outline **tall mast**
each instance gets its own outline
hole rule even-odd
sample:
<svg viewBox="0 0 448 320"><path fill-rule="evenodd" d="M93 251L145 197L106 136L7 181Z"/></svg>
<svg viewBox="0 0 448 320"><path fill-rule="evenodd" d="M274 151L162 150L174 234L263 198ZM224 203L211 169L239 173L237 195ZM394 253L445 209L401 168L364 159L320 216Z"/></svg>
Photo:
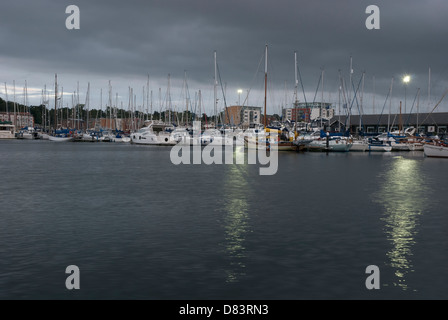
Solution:
<svg viewBox="0 0 448 320"><path fill-rule="evenodd" d="M24 113L25 111L27 115L27 118L26 123L28 127L30 124L30 117L29 117L31 113L30 112L30 108L28 103L27 86L27 82L25 79L25 85L24 89L25 95L24 99L25 105Z"/></svg>
<svg viewBox="0 0 448 320"><path fill-rule="evenodd" d="M428 76L428 103L427 101L428 105L428 113L430 109L430 95L431 79L431 70L429 67Z"/></svg>
<svg viewBox="0 0 448 320"><path fill-rule="evenodd" d="M16 126L17 122L16 107L16 99L15 84L15 80L13 80L13 96L14 104L13 102L14 108L14 129L17 130Z"/></svg>
<svg viewBox="0 0 448 320"><path fill-rule="evenodd" d="M373 103L372 107L373 109L373 113L374 115L376 110L375 109L375 76L373 76L373 97L372 101L373 99L372 105Z"/></svg>
<svg viewBox="0 0 448 320"><path fill-rule="evenodd" d="M150 119L152 122L153 118L153 92L151 89L151 105L150 103L151 107L150 106L151 119Z"/></svg>
<svg viewBox="0 0 448 320"><path fill-rule="evenodd" d="M417 115L416 132L418 135L419 131L419 109L420 93L420 88L418 88L417 105Z"/></svg>
<svg viewBox="0 0 448 320"><path fill-rule="evenodd" d="M359 119L359 131L361 131L362 127L362 116L364 112L363 109L363 104L364 86L365 72L363 72L362 77L362 87L360 101L360 109L359 114L360 112Z"/></svg>
<svg viewBox="0 0 448 320"><path fill-rule="evenodd" d="M142 108L143 116L143 120L145 120L145 100L148 100L147 97L145 89L145 86L143 86L142 89ZM148 105L146 105L146 120L148 120L147 117L148 109Z"/></svg>
<svg viewBox="0 0 448 320"><path fill-rule="evenodd" d="M321 83L322 83L321 100L322 100L320 104L320 113L321 125L321 129L323 129L323 110L324 92L324 71L322 68Z"/></svg>
<svg viewBox="0 0 448 320"><path fill-rule="evenodd" d="M149 100L149 73L147 77L146 94L146 120L148 120L148 116ZM151 114L152 112L152 90L151 92ZM152 113L151 115L151 121L152 119Z"/></svg>
<svg viewBox="0 0 448 320"><path fill-rule="evenodd" d="M188 89L187 84L186 71L184 71L184 81L185 91L186 107L186 125L188 128L188 98L187 91Z"/></svg>
<svg viewBox="0 0 448 320"><path fill-rule="evenodd" d="M8 99L7 86L5 81L4 86L5 84L5 88L6 102L5 100L6 106L6 108L7 118L9 122L10 120L8 105Z"/></svg>
<svg viewBox="0 0 448 320"><path fill-rule="evenodd" d="M389 103L389 107L388 124L388 132L390 132L390 124L391 112L392 106L391 108L392 100L392 92L393 82L394 78L392 78L391 82L389 99L390 99Z"/></svg>
<svg viewBox="0 0 448 320"><path fill-rule="evenodd" d="M214 106L215 124L215 129L217 126L217 83L217 58L216 51L214 51Z"/></svg>
<svg viewBox="0 0 448 320"><path fill-rule="evenodd" d="M298 82L297 69L298 71L297 62L297 53L295 50L294 54L295 58L295 79L294 96L294 102L296 105L298 98Z"/></svg>
<svg viewBox="0 0 448 320"><path fill-rule="evenodd" d="M349 80L350 78L349 83L350 81L349 86L349 103L351 103L351 98L352 82L353 69L352 64L352 58L350 55L350 75Z"/></svg>
<svg viewBox="0 0 448 320"><path fill-rule="evenodd" d="M79 81L77 81L76 101L77 102L76 106L77 114L77 130L80 130L80 117L81 109L79 95Z"/></svg>
<svg viewBox="0 0 448 320"><path fill-rule="evenodd" d="M90 100L90 82L88 82L87 94L86 99L87 120L87 123L85 128L83 129L88 130L89 128L89 116L90 110L89 112L90 104L89 98Z"/></svg>
<svg viewBox="0 0 448 320"><path fill-rule="evenodd" d="M161 88L159 87L158 95L159 105L159 120L162 120L162 115L161 117L162 109L162 103L161 92ZM164 113L164 117L163 121L166 121L166 112Z"/></svg>
<svg viewBox="0 0 448 320"><path fill-rule="evenodd" d="M118 92L116 92L115 100L114 111L114 122L115 130L118 130Z"/></svg>
<svg viewBox="0 0 448 320"><path fill-rule="evenodd" d="M102 88L100 88L100 103L101 117L102 119ZM101 118L100 121L100 127L102 127L101 124ZM96 122L95 124L95 132L96 130ZM106 114L106 118L107 120L107 116Z"/></svg>
<svg viewBox="0 0 448 320"><path fill-rule="evenodd" d="M202 115L201 111L202 113L201 106L202 108L201 103L201 98L202 100L201 94L201 90L199 90L198 93L198 102L199 110L200 122L202 119Z"/></svg>
<svg viewBox="0 0 448 320"><path fill-rule="evenodd" d="M63 117L62 111L63 105L63 87L61 87L61 91L60 98L58 98L62 101L60 102L61 108L61 125L62 127ZM68 116L67 118L67 124L68 122ZM68 124L67 125L68 127Z"/></svg>
<svg viewBox="0 0 448 320"><path fill-rule="evenodd" d="M109 129L112 130L112 93L111 82L109 79L108 89L108 93L109 97L108 101L109 107Z"/></svg>
<svg viewBox="0 0 448 320"><path fill-rule="evenodd" d="M41 116L41 125L43 125L43 128L41 129L45 130L45 121L44 117L45 113L45 105L42 109L41 107L42 111ZM44 90L42 90L41 95L42 96L41 99L42 99L41 106L45 104L45 95Z"/></svg>
<svg viewBox="0 0 448 320"><path fill-rule="evenodd" d="M349 77L349 81L348 102L347 106L348 110L348 127L350 130L351 126L351 110L352 96L351 98L352 84L353 67L352 60L352 56L350 56L350 64Z"/></svg>
<svg viewBox="0 0 448 320"><path fill-rule="evenodd" d="M55 74L55 106L54 119L55 117L54 124L54 129L56 132L58 120L57 119L57 97L58 93L57 82L57 74Z"/></svg>
<svg viewBox="0 0 448 320"><path fill-rule="evenodd" d="M168 107L168 112L169 116L168 123L171 124L171 104L170 87L170 74L168 74L168 87L167 89L168 93L167 91Z"/></svg>
<svg viewBox="0 0 448 320"><path fill-rule="evenodd" d="M268 46L266 43L265 50L265 87L264 106L264 126L266 129L267 123L266 105L267 103L267 77L268 55Z"/></svg>
<svg viewBox="0 0 448 320"><path fill-rule="evenodd" d="M294 96L294 100L295 118L295 132L297 132L298 111L297 109L298 103L298 80L297 73L298 69L297 64L297 53L295 50L294 54L295 58L295 81Z"/></svg>
<svg viewBox="0 0 448 320"><path fill-rule="evenodd" d="M341 88L342 90L341 86L339 86L338 91L338 96L339 94L338 101L338 107L339 111L338 109L339 118L338 122L339 126L339 131L337 132L341 132Z"/></svg>

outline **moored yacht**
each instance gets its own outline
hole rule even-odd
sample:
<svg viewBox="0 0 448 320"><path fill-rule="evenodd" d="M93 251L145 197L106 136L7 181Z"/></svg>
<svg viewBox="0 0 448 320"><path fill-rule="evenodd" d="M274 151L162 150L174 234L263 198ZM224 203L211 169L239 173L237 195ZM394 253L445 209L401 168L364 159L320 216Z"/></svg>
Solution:
<svg viewBox="0 0 448 320"><path fill-rule="evenodd" d="M15 126L9 122L0 122L0 139L14 139L15 137Z"/></svg>
<svg viewBox="0 0 448 320"><path fill-rule="evenodd" d="M429 144L424 144L424 152L425 156L429 157L433 157L448 158L448 145L442 142L434 142L433 144L427 143Z"/></svg>
<svg viewBox="0 0 448 320"><path fill-rule="evenodd" d="M163 123L151 122L149 125L142 128L138 131L131 134L130 138L132 144L149 145L171 146L175 145L180 141L173 138L169 129L173 126Z"/></svg>

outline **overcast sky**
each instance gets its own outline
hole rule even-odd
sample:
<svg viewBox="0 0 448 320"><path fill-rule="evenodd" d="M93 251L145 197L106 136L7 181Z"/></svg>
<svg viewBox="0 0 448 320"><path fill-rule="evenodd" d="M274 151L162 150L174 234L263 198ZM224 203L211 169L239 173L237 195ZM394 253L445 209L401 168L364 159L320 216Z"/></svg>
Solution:
<svg viewBox="0 0 448 320"><path fill-rule="evenodd" d="M420 111L432 109L448 87L448 2L444 0L417 1L409 0L368 1L360 0L324 0L314 1L292 0L127 0L88 1L70 0L4 0L0 5L0 65L1 97L5 98L5 81L8 88L8 98L12 101L12 87L15 80L17 102L23 102L23 88L27 80L29 103L38 104L41 100L41 92L45 84L49 90L54 90L54 74L58 73L58 83L65 91L64 104L71 106L71 96L79 84L81 103L85 102L88 82L91 89L90 106L100 106L100 93L103 89L103 108L108 99L108 82L111 81L113 102L118 94L119 105L128 108L129 87L133 88L137 104L143 104L143 90L149 73L149 87L153 94L153 109L157 110L165 105L169 73L172 105L179 110L185 109L184 77L186 73L190 102L195 105L195 95L201 90L206 111L211 114L213 107L214 50L216 49L222 87L218 87L220 109L224 104L224 90L226 105L233 105L244 101L249 90L249 101L245 104L263 106L264 92L264 49L268 44L268 113L279 113L281 106L291 106L294 90L294 50L298 55L298 64L302 81L299 85L298 100L321 101L322 87L316 92L322 71L324 75L323 96L338 109L340 74L349 85L350 56L353 62L353 84L356 89L364 72L363 104L364 113L380 112L386 104L384 112L388 112L389 104L384 102L392 82L393 110L397 110L400 101L406 101L409 112L420 87ZM68 5L77 5L80 10L80 30L68 30L65 25L68 16L65 12ZM370 14L365 12L368 5L377 5L380 10L380 30L367 30L365 23ZM411 75L411 80L406 89L401 78L406 74ZM439 106L438 111L448 111L448 98ZM430 105L428 101L429 67L431 70ZM238 88L244 91L240 96L237 92Z"/></svg>

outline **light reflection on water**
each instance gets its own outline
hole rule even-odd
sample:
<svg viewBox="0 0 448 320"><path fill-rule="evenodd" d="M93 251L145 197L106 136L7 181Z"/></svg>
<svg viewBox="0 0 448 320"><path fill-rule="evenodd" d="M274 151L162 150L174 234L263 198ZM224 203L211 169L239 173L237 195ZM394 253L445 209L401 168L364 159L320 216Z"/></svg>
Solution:
<svg viewBox="0 0 448 320"><path fill-rule="evenodd" d="M225 166L228 171L223 185L224 205L224 215L223 222L225 233L225 242L224 244L226 256L229 260L229 264L226 269L226 282L232 283L239 282L241 277L245 276L245 266L246 250L245 245L246 235L249 230L249 211L250 207L248 201L248 195L250 195L249 185L247 181L248 164L234 164Z"/></svg>
<svg viewBox="0 0 448 320"><path fill-rule="evenodd" d="M386 254L389 260L389 264L394 270L396 280L393 284L405 290L416 290L409 287L406 279L409 272L413 272L412 249L415 244L415 238L419 221L419 217L428 205L425 196L422 196L428 191L421 173L421 160L411 159L407 159L400 157L396 157L391 163L389 168L380 174L380 178L383 182L380 186L379 190L375 195L375 201L381 204L384 208L384 213L382 219L385 223L384 231L392 246Z"/></svg>

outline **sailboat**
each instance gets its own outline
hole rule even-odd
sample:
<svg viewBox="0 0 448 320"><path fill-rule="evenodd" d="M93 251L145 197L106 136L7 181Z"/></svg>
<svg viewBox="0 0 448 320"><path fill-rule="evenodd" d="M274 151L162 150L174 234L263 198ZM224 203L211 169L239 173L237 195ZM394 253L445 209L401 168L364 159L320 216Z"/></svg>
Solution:
<svg viewBox="0 0 448 320"><path fill-rule="evenodd" d="M131 134L130 141L133 144L145 145L168 146L172 146L178 144L179 140L174 138L174 136L167 130L173 126L168 124L152 121L148 125L142 128L136 132Z"/></svg>
<svg viewBox="0 0 448 320"><path fill-rule="evenodd" d="M57 74L55 74L55 110L54 115L55 113L54 131L54 135L49 135L48 138L49 141L58 142L66 142L74 140L74 138L70 133L70 131L66 130L57 130L58 117L57 116L57 101L59 100L58 95Z"/></svg>
<svg viewBox="0 0 448 320"><path fill-rule="evenodd" d="M349 152L352 146L352 141L346 137L340 136L332 136L328 133L321 131L321 137L312 141L307 144L305 148L309 151L314 151L337 152Z"/></svg>
<svg viewBox="0 0 448 320"><path fill-rule="evenodd" d="M298 136L297 131L297 119L295 119L295 130L290 130L284 126L278 128L266 127L265 123L266 132L273 133L277 134L277 140L273 142L271 138L270 144L275 144L278 151L295 151L299 150L299 146L294 142ZM297 75L297 52L294 52L295 62L295 97L294 106L296 109L298 104L297 93L297 86L298 82ZM266 52L266 58L267 56L267 50ZM267 75L267 68L266 73Z"/></svg>
<svg viewBox="0 0 448 320"><path fill-rule="evenodd" d="M67 136L61 135L59 136L49 136L48 139L49 141L60 142L64 142L73 141L74 139L74 137L72 136Z"/></svg>
<svg viewBox="0 0 448 320"><path fill-rule="evenodd" d="M14 139L15 137L15 126L11 123L13 122L5 121L0 121L0 139Z"/></svg>
<svg viewBox="0 0 448 320"><path fill-rule="evenodd" d="M368 147L367 151L378 152L391 152L392 150L392 146L391 146L389 141L381 140L377 137L373 137L375 138L369 138L368 143Z"/></svg>
<svg viewBox="0 0 448 320"><path fill-rule="evenodd" d="M432 144L424 144L423 149L424 147L424 152L425 156L430 157L448 158L448 144L440 141L439 142L435 142Z"/></svg>
<svg viewBox="0 0 448 320"><path fill-rule="evenodd" d="M273 148L280 151L293 150L297 150L297 146L294 142L294 138L290 139L281 139L282 132L279 128L267 127L267 90L268 70L267 72L268 64L268 46L266 43L265 50L265 77L264 82L265 88L264 97L264 130L260 130L255 136L244 136L245 147L249 149L271 150Z"/></svg>
<svg viewBox="0 0 448 320"><path fill-rule="evenodd" d="M368 142L364 139L354 139L352 138L351 140L352 146L350 149L350 151L355 151L362 152L367 151L369 146Z"/></svg>

